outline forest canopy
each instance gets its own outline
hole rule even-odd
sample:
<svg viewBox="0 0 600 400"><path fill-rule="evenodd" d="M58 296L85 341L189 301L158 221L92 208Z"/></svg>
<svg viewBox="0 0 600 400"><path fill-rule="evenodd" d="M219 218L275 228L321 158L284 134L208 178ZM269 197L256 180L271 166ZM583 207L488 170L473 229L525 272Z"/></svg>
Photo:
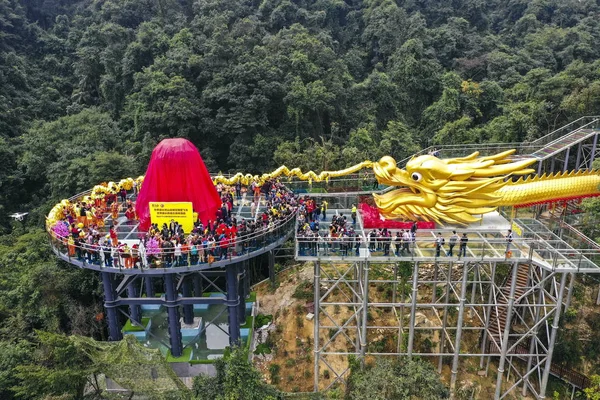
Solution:
<svg viewBox="0 0 600 400"><path fill-rule="evenodd" d="M187 137L197 145L211 171L264 172L280 164L310 169L338 168L387 154L401 159L428 145L532 140L580 116L596 112L600 105L600 7L593 0L512 0L508 2L493 0L419 0L315 1L265 0L261 2L201 0L0 0L0 180L0 222L7 226L6 211L42 206L102 181L143 173L152 148L165 137Z"/></svg>

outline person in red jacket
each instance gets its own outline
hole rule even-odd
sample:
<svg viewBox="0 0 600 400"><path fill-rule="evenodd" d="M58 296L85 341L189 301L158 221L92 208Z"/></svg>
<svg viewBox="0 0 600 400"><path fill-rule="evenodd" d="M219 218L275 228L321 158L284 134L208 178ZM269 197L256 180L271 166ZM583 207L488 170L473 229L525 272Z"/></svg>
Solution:
<svg viewBox="0 0 600 400"><path fill-rule="evenodd" d="M229 240L225 234L221 234L219 241L219 245L221 253L220 258L221 260L228 257L227 256L228 248L229 244Z"/></svg>
<svg viewBox="0 0 600 400"><path fill-rule="evenodd" d="M118 236L116 231L114 228L114 226L111 226L109 230L109 233L110 237L113 247L116 247L118 244Z"/></svg>
<svg viewBox="0 0 600 400"><path fill-rule="evenodd" d="M126 211L125 214L126 217L129 222L133 221L135 218L135 212L132 206L129 206Z"/></svg>

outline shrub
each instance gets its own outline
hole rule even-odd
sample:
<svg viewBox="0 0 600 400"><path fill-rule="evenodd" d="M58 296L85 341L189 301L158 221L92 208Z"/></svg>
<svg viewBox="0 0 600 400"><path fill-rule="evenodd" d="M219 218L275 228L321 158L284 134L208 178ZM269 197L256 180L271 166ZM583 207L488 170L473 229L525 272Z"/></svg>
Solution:
<svg viewBox="0 0 600 400"><path fill-rule="evenodd" d="M296 365L296 361L292 358L288 358L285 362L286 367L290 368L295 366Z"/></svg>
<svg viewBox="0 0 600 400"><path fill-rule="evenodd" d="M299 282L293 294L293 297L302 300L312 300L313 298L313 292L314 286L311 282L307 280L302 280L304 281Z"/></svg>
<svg viewBox="0 0 600 400"><path fill-rule="evenodd" d="M280 365L276 363L274 363L269 366L269 370L271 381L274 385L275 384L279 383L280 379L279 372L280 374Z"/></svg>

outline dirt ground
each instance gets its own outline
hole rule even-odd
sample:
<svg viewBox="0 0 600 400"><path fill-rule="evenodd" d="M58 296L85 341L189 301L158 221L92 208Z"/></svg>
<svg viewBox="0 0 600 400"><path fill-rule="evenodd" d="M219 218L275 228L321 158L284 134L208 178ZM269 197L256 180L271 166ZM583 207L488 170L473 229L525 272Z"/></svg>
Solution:
<svg viewBox="0 0 600 400"><path fill-rule="evenodd" d="M256 287L260 313L273 315L273 323L276 327L270 333L273 344L273 354L265 359L261 357L255 357L254 361L257 368L262 371L267 381L276 385L279 389L290 392L307 392L313 390L313 322L306 319L307 310L306 305L308 301L296 299L293 295L299 282L313 280L313 271L311 266L304 268L300 266L280 273L277 277L279 285L274 291L268 281ZM274 364L279 366L278 381L272 382L269 367Z"/></svg>

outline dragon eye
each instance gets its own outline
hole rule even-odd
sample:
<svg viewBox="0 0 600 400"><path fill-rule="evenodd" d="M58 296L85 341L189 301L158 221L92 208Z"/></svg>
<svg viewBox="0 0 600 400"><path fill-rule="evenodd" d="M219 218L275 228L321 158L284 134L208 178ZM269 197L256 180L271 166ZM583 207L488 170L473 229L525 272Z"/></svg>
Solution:
<svg viewBox="0 0 600 400"><path fill-rule="evenodd" d="M422 176L421 174L417 172L413 172L411 176L411 177L414 181L419 182L422 180Z"/></svg>

